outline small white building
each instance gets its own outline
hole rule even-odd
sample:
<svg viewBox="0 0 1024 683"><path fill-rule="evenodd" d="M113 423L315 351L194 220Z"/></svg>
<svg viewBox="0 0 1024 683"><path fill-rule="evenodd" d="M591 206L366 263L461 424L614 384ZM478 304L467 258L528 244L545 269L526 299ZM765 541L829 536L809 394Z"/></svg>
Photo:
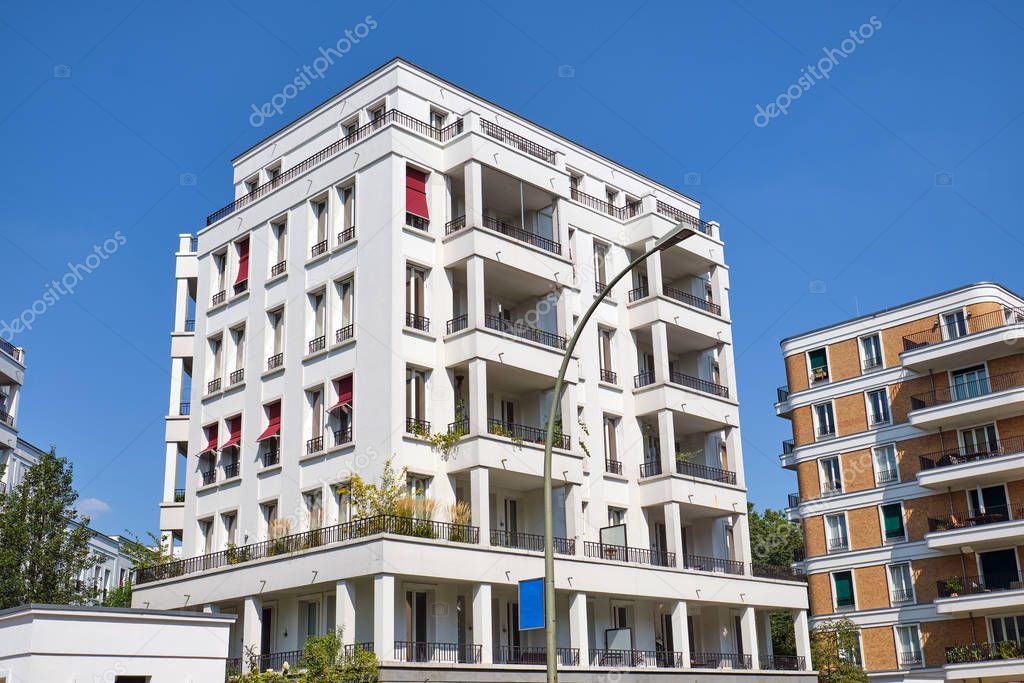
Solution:
<svg viewBox="0 0 1024 683"><path fill-rule="evenodd" d="M224 680L230 628L234 621L234 615L192 612L49 605L27 605L0 612L0 683L31 682L98 681L121 683L220 683Z"/></svg>

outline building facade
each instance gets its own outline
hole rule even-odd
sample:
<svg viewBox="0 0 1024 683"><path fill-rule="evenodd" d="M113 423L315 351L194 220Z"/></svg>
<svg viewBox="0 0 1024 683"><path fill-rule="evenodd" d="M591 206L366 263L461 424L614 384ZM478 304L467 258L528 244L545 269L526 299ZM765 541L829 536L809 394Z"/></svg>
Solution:
<svg viewBox="0 0 1024 683"><path fill-rule="evenodd" d="M482 667L521 680L542 675L544 633L518 629L517 582L543 575L542 446L547 411L554 400L559 408L554 456L558 646L563 667L645 669L651 674L692 668L701 676L744 675L807 680L806 586L788 569L751 565L728 299L728 273L719 226L700 219L699 203L399 59L380 68L234 159L235 202L211 215L197 236L181 235L176 260L177 291L161 524L165 544L180 549L183 560L141 573L134 604L163 609L192 607L238 614L230 656L257 650L268 667L293 658L309 636L341 628L346 645L372 648L387 669L440 664L441 679L461 667ZM551 394L568 335L606 281L681 221L691 226L685 241L651 257L615 288L577 347L562 397ZM415 518L376 515L352 507L350 479L377 482L390 462L402 478ZM796 613L798 657L772 653L768 615L779 610Z"/></svg>
<svg viewBox="0 0 1024 683"><path fill-rule="evenodd" d="M799 492L790 496L790 514L803 522L812 625L846 616L859 628L859 647L845 655L861 661L873 681L950 680L1005 681L1024 678L1024 584L1020 574L1024 523L1024 299L998 284L978 283L789 338L781 342L789 386L780 388L776 412L792 422L793 438L783 444L782 464L798 474Z"/></svg>

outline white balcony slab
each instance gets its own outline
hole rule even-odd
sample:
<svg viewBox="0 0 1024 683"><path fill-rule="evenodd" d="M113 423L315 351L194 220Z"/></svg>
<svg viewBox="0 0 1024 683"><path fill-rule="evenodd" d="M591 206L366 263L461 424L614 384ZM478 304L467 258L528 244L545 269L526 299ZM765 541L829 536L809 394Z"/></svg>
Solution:
<svg viewBox="0 0 1024 683"><path fill-rule="evenodd" d="M188 442L188 426L189 416L169 416L166 418L165 433L165 442Z"/></svg>
<svg viewBox="0 0 1024 683"><path fill-rule="evenodd" d="M175 332L171 334L171 358L193 358L195 351L195 337L194 333L188 332Z"/></svg>
<svg viewBox="0 0 1024 683"><path fill-rule="evenodd" d="M952 616L962 616L972 613L976 615L1003 613L1017 609L1024 603L1024 587L1012 590L1000 590L971 594L964 594L954 597L938 598L933 603L937 613Z"/></svg>
<svg viewBox="0 0 1024 683"><path fill-rule="evenodd" d="M561 245L561 253L555 253L504 234L484 227L470 225L444 238L444 261L447 266L451 266L475 255L482 256L488 260L529 274L565 284L571 283L573 278L572 263L564 256L567 252L567 245Z"/></svg>
<svg viewBox="0 0 1024 683"><path fill-rule="evenodd" d="M680 385L664 382L658 382L634 390L634 406L637 415L649 415L668 408L684 416L684 427L709 431L730 426L737 426L739 421L738 406L734 401L697 391Z"/></svg>
<svg viewBox="0 0 1024 683"><path fill-rule="evenodd" d="M700 349L723 343L731 344L731 327L729 322L718 316L669 297L663 296L649 296L631 303L628 307L630 329L652 325L656 321L663 321L678 329L676 331L688 348Z"/></svg>
<svg viewBox="0 0 1024 683"><path fill-rule="evenodd" d="M0 351L0 382L5 383L11 383L21 385L24 381L24 365L3 351Z"/></svg>
<svg viewBox="0 0 1024 683"><path fill-rule="evenodd" d="M695 477L678 474L652 476L641 480L639 488L639 500L642 507L661 504L667 502L678 502L693 509L695 513L716 515L729 514L743 514L746 509L746 498L744 490L738 487Z"/></svg>
<svg viewBox="0 0 1024 683"><path fill-rule="evenodd" d="M175 276L178 279L195 278L198 276L198 257L196 253L192 252L179 252L176 254L175 269Z"/></svg>
<svg viewBox="0 0 1024 683"><path fill-rule="evenodd" d="M165 502L160 504L160 530L180 530L184 528L184 503L180 502Z"/></svg>
<svg viewBox="0 0 1024 683"><path fill-rule="evenodd" d="M1017 453L919 471L916 476L919 485L931 489L942 491L949 489L959 490L981 485L986 485L1008 481L1012 481L1024 478L1024 453Z"/></svg>
<svg viewBox="0 0 1024 683"><path fill-rule="evenodd" d="M461 439L448 455L447 471L451 473L467 470L480 466L536 478L533 484L540 487L543 476L543 466L544 452L543 444L517 443L508 438L501 436L487 434L483 435L470 435ZM553 452L552 471L555 480L578 484L583 484L583 463L584 457L573 452L555 448Z"/></svg>
<svg viewBox="0 0 1024 683"><path fill-rule="evenodd" d="M945 679L951 681L985 681L985 683L1007 683L1024 679L1024 658L1009 660L1000 660L959 664L947 664L944 668Z"/></svg>
<svg viewBox="0 0 1024 683"><path fill-rule="evenodd" d="M16 427L11 425L4 421L0 421L0 446L11 449L17 448L18 431Z"/></svg>
<svg viewBox="0 0 1024 683"><path fill-rule="evenodd" d="M1024 325L1010 325L995 328L958 338L922 346L902 352L900 356L903 367L920 372L947 370L977 364L997 357L1018 353L1024 338Z"/></svg>
<svg viewBox="0 0 1024 683"><path fill-rule="evenodd" d="M487 328L469 329L444 337L445 364L449 367L464 363L473 358L481 358L499 364L527 371L556 377L564 354L564 350ZM566 381L572 383L578 382L578 363L569 363L566 375Z"/></svg>
<svg viewBox="0 0 1024 683"><path fill-rule="evenodd" d="M908 413L908 421L914 427L927 430L936 429L941 426L945 429L989 422L1024 413L1024 387L1016 387L1010 389L999 391L976 397L913 410Z"/></svg>
<svg viewBox="0 0 1024 683"><path fill-rule="evenodd" d="M928 548L932 550L954 550L966 546L976 550L982 550L990 548L1016 545L1024 543L1024 520L1017 519L1009 521L941 531L931 532L925 535Z"/></svg>

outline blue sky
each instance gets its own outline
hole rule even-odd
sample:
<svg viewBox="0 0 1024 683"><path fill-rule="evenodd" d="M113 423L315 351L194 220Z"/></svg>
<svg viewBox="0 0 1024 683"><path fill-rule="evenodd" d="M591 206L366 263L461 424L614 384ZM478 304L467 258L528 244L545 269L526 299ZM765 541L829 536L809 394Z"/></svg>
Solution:
<svg viewBox="0 0 1024 683"><path fill-rule="evenodd" d="M961 4L949 2L777 3L465 3L455 6L418 3L331 3L315 9L255 0L248 2L10 4L0 11L0 68L5 86L0 105L0 141L9 161L1 188L0 269L4 276L0 321L19 317L75 264L83 264L74 293L59 298L15 341L29 350L20 424L23 437L72 458L82 498L93 499L94 525L109 532L156 530L163 469L163 418L167 405L175 235L200 228L206 214L230 201L230 157L395 55L401 56L704 202L703 217L720 221L732 272L732 303L749 497L760 506L781 507L796 478L778 467L777 454L789 425L773 415L774 388L785 380L777 340L791 334L972 281L996 280L1017 289L1022 239L1018 236L1024 104L1020 73L1024 48L1024 6L1006 0ZM250 113L370 14L378 26L261 128L250 126ZM829 49L839 49L874 16L877 27L836 60L826 78L807 75ZM799 96L773 118L754 116L794 85ZM123 241L105 259L87 258L108 239Z"/></svg>

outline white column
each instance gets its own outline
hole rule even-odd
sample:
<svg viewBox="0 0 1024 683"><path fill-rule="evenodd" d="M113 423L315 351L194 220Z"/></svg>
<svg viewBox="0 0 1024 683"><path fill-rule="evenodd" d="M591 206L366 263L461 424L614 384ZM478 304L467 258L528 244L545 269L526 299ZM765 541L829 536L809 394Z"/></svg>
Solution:
<svg viewBox="0 0 1024 683"><path fill-rule="evenodd" d="M355 643L355 629L356 625L355 606L356 595L354 583L347 581L336 581L335 619L336 628L341 630L341 645L349 645Z"/></svg>
<svg viewBox="0 0 1024 683"><path fill-rule="evenodd" d="M672 624L674 650L682 654L682 663L683 667L689 667L691 654L689 649L688 616L688 609L686 601L676 601L672 606L671 620Z"/></svg>
<svg viewBox="0 0 1024 683"><path fill-rule="evenodd" d="M482 222L484 203L482 184L482 167L478 161L468 161L464 167L465 214L467 227L482 227Z"/></svg>
<svg viewBox="0 0 1024 683"><path fill-rule="evenodd" d="M468 361L468 398L469 430L471 434L479 435L487 433L487 362L479 357Z"/></svg>
<svg viewBox="0 0 1024 683"><path fill-rule="evenodd" d="M174 325L174 332L185 332L185 322L187 318L189 293L189 281L185 278L177 278L176 283L175 316Z"/></svg>
<svg viewBox="0 0 1024 683"><path fill-rule="evenodd" d="M733 545L734 559L745 563L750 561L750 553L748 518L746 514L735 514L733 524Z"/></svg>
<svg viewBox="0 0 1024 683"><path fill-rule="evenodd" d="M470 475L471 497L471 524L479 529L479 544L484 545L490 545L490 540L489 471L486 467L476 467L471 470Z"/></svg>
<svg viewBox="0 0 1024 683"><path fill-rule="evenodd" d="M761 647L763 655L773 656L773 647L771 629L771 613L763 612L760 616Z"/></svg>
<svg viewBox="0 0 1024 683"><path fill-rule="evenodd" d="M587 611L587 593L577 592L570 595L569 616L570 646L579 650L580 666L588 666L590 662Z"/></svg>
<svg viewBox="0 0 1024 683"><path fill-rule="evenodd" d="M661 294L663 290L663 281L661 257L662 252L656 251L646 260L646 264L649 288L649 292L651 296L656 296ZM652 238L645 242L644 249L652 249L657 239Z"/></svg>
<svg viewBox="0 0 1024 683"><path fill-rule="evenodd" d="M740 625L742 632L742 639L745 646L745 654L751 655L752 667L756 669L760 667L758 636L756 624L756 615L755 608L751 606L743 609L741 616Z"/></svg>
<svg viewBox="0 0 1024 683"><path fill-rule="evenodd" d="M169 398L168 415L172 416L176 416L180 414L180 404L183 400L182 389L184 374L184 359L175 357L171 359L172 361Z"/></svg>
<svg viewBox="0 0 1024 683"><path fill-rule="evenodd" d="M467 302L467 327L471 329L483 329L485 325L485 291L484 258L478 255L472 255L467 259L466 266Z"/></svg>
<svg viewBox="0 0 1024 683"><path fill-rule="evenodd" d="M676 555L676 566L682 566L684 558L680 557L681 549L682 529L680 509L677 502L672 501L664 504L664 512L667 546L665 550Z"/></svg>
<svg viewBox="0 0 1024 683"><path fill-rule="evenodd" d="M179 457L177 442L169 442L165 444L165 476L164 483L163 502L169 503L175 500L173 496L177 481L177 469Z"/></svg>
<svg viewBox="0 0 1024 683"><path fill-rule="evenodd" d="M664 409L658 412L658 435L660 443L660 455L662 474L670 474L675 471L675 441L674 420L672 410Z"/></svg>
<svg viewBox="0 0 1024 683"><path fill-rule="evenodd" d="M566 208L569 202L561 198L557 198L554 215L555 223L555 239L561 243L561 255L567 259L569 256L569 227ZM580 254L573 254L575 261L580 264Z"/></svg>
<svg viewBox="0 0 1024 683"><path fill-rule="evenodd" d="M813 666L811 659L811 650L807 610L798 610L795 615L794 619L795 641L796 656L804 658L804 670L812 670Z"/></svg>
<svg viewBox="0 0 1024 683"><path fill-rule="evenodd" d="M576 553L581 553L582 549L584 522L582 512L582 489L579 485L566 484L565 499L565 513L566 535L568 539L575 539L575 545Z"/></svg>
<svg viewBox="0 0 1024 683"><path fill-rule="evenodd" d="M670 366L668 353L667 330L667 324L663 321L654 321L651 327L652 342L655 365L655 380L659 382L664 382L669 381L669 368Z"/></svg>
<svg viewBox="0 0 1024 683"><path fill-rule="evenodd" d="M262 639L262 604L260 596L249 596L244 599L243 608L242 640L243 646L243 659L248 653L250 647L257 656L261 654L260 650Z"/></svg>
<svg viewBox="0 0 1024 683"><path fill-rule="evenodd" d="M374 575L374 612L373 616L374 628L374 648L379 661L392 661L395 657L394 649L395 637L395 576L387 574Z"/></svg>
<svg viewBox="0 0 1024 683"><path fill-rule="evenodd" d="M472 643L481 646L481 664L490 664L493 660L492 625L492 592L490 584L481 583L473 586L472 603L472 624L473 632Z"/></svg>
<svg viewBox="0 0 1024 683"><path fill-rule="evenodd" d="M713 302L721 307L721 315L727 319L729 318L730 312L728 293L729 289L729 270L721 266L713 266L710 272L710 280L712 287L712 292Z"/></svg>

